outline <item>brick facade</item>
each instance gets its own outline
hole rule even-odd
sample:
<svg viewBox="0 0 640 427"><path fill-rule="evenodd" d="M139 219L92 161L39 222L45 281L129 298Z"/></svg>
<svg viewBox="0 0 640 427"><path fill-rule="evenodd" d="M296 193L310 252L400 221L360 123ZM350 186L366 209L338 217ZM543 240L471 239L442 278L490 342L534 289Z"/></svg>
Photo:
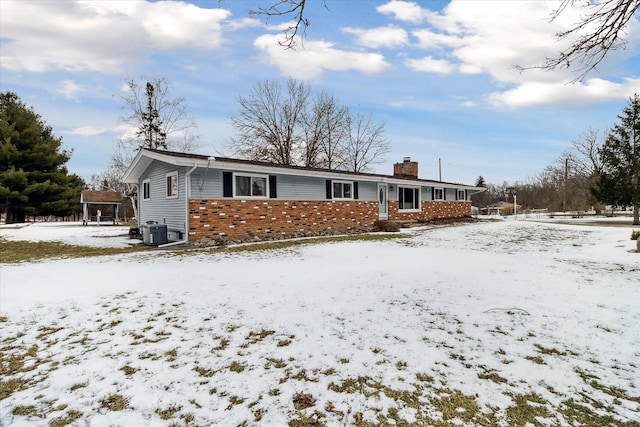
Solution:
<svg viewBox="0 0 640 427"><path fill-rule="evenodd" d="M374 222L378 217L378 205L376 201L317 201L202 199L191 199L189 203L189 241L201 244L218 244L224 241L245 242L259 240L273 240L305 236L343 234L371 231Z"/></svg>
<svg viewBox="0 0 640 427"><path fill-rule="evenodd" d="M453 218L462 218L471 216L471 201L421 201L421 212L403 213L398 211L398 201L389 200L389 220L405 220L425 222L436 219Z"/></svg>
<svg viewBox="0 0 640 427"><path fill-rule="evenodd" d="M378 218L378 205L376 201L329 201L253 200L221 199L191 199L189 203L189 240L195 243L205 245L219 244L225 241L241 242L284 239L296 237L353 233L371 231L374 223ZM389 201L389 220L429 221L433 219L469 217L471 212L471 202L455 201L422 201L422 212L412 213L398 213L398 201Z"/></svg>

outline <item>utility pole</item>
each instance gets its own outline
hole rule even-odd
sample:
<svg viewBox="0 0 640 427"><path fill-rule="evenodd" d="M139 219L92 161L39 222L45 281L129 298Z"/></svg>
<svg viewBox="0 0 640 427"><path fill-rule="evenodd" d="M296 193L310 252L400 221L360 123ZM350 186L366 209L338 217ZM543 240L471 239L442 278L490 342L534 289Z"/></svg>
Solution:
<svg viewBox="0 0 640 427"><path fill-rule="evenodd" d="M566 157L565 162L564 180L563 191L563 212L566 212L566 198L567 190L568 170L568 165L569 159L567 158Z"/></svg>
<svg viewBox="0 0 640 427"><path fill-rule="evenodd" d="M442 173L441 162L441 158L438 159L439 165L439 181L442 181Z"/></svg>

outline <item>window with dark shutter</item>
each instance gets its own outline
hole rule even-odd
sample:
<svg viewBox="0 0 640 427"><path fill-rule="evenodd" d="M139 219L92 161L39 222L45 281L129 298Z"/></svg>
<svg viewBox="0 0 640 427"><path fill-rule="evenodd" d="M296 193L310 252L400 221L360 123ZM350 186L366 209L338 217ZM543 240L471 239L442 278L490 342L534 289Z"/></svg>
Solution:
<svg viewBox="0 0 640 427"><path fill-rule="evenodd" d="M232 172L223 172L223 197L233 197L233 177Z"/></svg>
<svg viewBox="0 0 640 427"><path fill-rule="evenodd" d="M358 182L354 182L353 185L353 197L354 199L358 199L359 198L358 189Z"/></svg>
<svg viewBox="0 0 640 427"><path fill-rule="evenodd" d="M332 181L330 180L326 180L326 198L328 199L332 199Z"/></svg>
<svg viewBox="0 0 640 427"><path fill-rule="evenodd" d="M269 194L270 198L277 198L277 179L275 175L270 175L269 178Z"/></svg>

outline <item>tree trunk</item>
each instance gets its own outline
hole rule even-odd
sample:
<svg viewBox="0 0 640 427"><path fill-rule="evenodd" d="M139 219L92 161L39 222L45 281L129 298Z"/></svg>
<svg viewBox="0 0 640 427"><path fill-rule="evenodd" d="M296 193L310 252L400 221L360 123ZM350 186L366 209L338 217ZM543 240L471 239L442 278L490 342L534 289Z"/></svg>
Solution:
<svg viewBox="0 0 640 427"><path fill-rule="evenodd" d="M137 203L137 197L133 196L131 196L129 197L132 205L133 213L133 217L135 217L139 224L140 219L138 218Z"/></svg>
<svg viewBox="0 0 640 427"><path fill-rule="evenodd" d="M22 210L16 208L8 204L7 210L7 214L5 223L8 224L18 223L22 223L26 222L26 212Z"/></svg>

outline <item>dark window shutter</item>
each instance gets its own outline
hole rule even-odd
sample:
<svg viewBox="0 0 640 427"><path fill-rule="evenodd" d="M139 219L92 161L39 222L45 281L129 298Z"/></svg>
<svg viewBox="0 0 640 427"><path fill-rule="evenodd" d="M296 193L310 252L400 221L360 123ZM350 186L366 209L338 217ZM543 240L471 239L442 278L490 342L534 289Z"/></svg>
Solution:
<svg viewBox="0 0 640 427"><path fill-rule="evenodd" d="M414 190L414 206L416 209L420 209L420 198L419 196L420 190L421 189L417 188L415 189Z"/></svg>
<svg viewBox="0 0 640 427"><path fill-rule="evenodd" d="M223 172L223 197L233 197L232 172Z"/></svg>
<svg viewBox="0 0 640 427"><path fill-rule="evenodd" d="M442 192L443 194L443 200L446 200L446 188L443 188Z"/></svg>
<svg viewBox="0 0 640 427"><path fill-rule="evenodd" d="M403 209L404 201L404 188L400 187L398 187L398 198L400 209Z"/></svg>
<svg viewBox="0 0 640 427"><path fill-rule="evenodd" d="M328 199L332 199L332 181L330 180L326 180L326 198Z"/></svg>
<svg viewBox="0 0 640 427"><path fill-rule="evenodd" d="M359 198L358 189L358 182L354 182L353 185L353 189L354 199L358 199Z"/></svg>
<svg viewBox="0 0 640 427"><path fill-rule="evenodd" d="M465 201L468 200L468 191L469 190L465 189Z"/></svg>
<svg viewBox="0 0 640 427"><path fill-rule="evenodd" d="M432 200L435 200L435 187L432 187Z"/></svg>
<svg viewBox="0 0 640 427"><path fill-rule="evenodd" d="M457 190L456 188L455 193L455 200L459 200L458 188Z"/></svg>
<svg viewBox="0 0 640 427"><path fill-rule="evenodd" d="M269 178L269 192L270 198L277 198L277 183L276 176L274 175L270 175Z"/></svg>

